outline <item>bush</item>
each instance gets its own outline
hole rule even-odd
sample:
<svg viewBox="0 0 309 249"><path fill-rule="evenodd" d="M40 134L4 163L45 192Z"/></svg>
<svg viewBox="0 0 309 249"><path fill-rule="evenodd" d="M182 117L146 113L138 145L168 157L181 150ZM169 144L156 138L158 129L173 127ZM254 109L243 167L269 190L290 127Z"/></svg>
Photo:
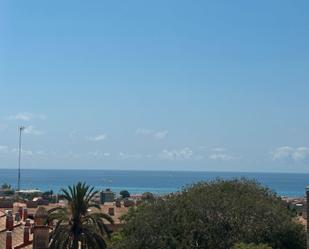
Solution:
<svg viewBox="0 0 309 249"><path fill-rule="evenodd" d="M16 192L12 189L7 189L3 190L4 197L5 196L13 196L15 193Z"/></svg>
<svg viewBox="0 0 309 249"><path fill-rule="evenodd" d="M6 183L4 183L1 185L1 189L7 190L5 189L11 189L11 185Z"/></svg>
<svg viewBox="0 0 309 249"><path fill-rule="evenodd" d="M123 219L124 225L121 236L122 240L118 242L115 248L124 249L155 249L159 248L172 249L225 249L232 248L234 244L239 242L259 244L267 244L274 249L306 249L306 239L304 227L294 222L291 213L281 199L269 190L255 182L244 179L227 181L219 180L211 182L203 182L195 184L179 193L173 194L162 199L156 199L152 202L146 202L137 208L131 210Z"/></svg>
<svg viewBox="0 0 309 249"><path fill-rule="evenodd" d="M143 193L141 198L143 199L141 200L148 201L153 200L154 199L154 195L150 192L146 192L144 193Z"/></svg>
<svg viewBox="0 0 309 249"><path fill-rule="evenodd" d="M121 195L123 199L128 198L130 197L130 193L126 190L122 190L121 192L120 190L120 195Z"/></svg>

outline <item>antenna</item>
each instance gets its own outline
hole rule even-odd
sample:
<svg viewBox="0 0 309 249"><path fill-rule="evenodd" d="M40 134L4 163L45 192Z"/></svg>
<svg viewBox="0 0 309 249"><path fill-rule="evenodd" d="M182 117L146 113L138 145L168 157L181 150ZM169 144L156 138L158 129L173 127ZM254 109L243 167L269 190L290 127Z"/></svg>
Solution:
<svg viewBox="0 0 309 249"><path fill-rule="evenodd" d="M21 152L22 148L21 144L22 145L21 141L22 137L22 132L25 128L24 126L20 126L19 129L19 150L18 154L19 152L18 163L18 186L17 190L20 191L20 176L21 174L20 175L21 165Z"/></svg>

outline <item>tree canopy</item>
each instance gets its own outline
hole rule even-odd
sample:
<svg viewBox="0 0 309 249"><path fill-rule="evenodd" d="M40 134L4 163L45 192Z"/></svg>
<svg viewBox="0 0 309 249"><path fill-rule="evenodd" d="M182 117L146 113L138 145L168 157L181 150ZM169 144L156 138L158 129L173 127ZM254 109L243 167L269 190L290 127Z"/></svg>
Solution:
<svg viewBox="0 0 309 249"><path fill-rule="evenodd" d="M1 185L1 189L11 189L11 185L6 183L4 183Z"/></svg>
<svg viewBox="0 0 309 249"><path fill-rule="evenodd" d="M150 192L144 192L142 195L142 200L147 200L145 201L153 200L154 199L154 195Z"/></svg>
<svg viewBox="0 0 309 249"><path fill-rule="evenodd" d="M64 207L59 207L49 210L49 214L48 221L57 223L52 231L50 237L50 249L102 249L106 248L105 235L109 236L109 231L104 221L111 223L113 223L113 219L107 214L100 212L100 206L91 201L98 192L93 190L95 189L84 183L79 182L76 185L70 186L66 189L62 189L64 196L68 203L68 205Z"/></svg>
<svg viewBox="0 0 309 249"><path fill-rule="evenodd" d="M120 190L120 194L123 199L128 198L130 197L130 193L126 190L122 190L121 192Z"/></svg>
<svg viewBox="0 0 309 249"><path fill-rule="evenodd" d="M281 199L271 191L254 181L245 179L225 180L219 180L209 182L201 182L188 187L179 192L160 199L156 199L152 202L147 202L135 209L131 209L123 219L124 225L120 238L113 248L122 249L156 249L160 248L171 249L228 249L240 242L258 244L266 244L275 249L306 249L306 239L304 227L294 221L291 213Z"/></svg>

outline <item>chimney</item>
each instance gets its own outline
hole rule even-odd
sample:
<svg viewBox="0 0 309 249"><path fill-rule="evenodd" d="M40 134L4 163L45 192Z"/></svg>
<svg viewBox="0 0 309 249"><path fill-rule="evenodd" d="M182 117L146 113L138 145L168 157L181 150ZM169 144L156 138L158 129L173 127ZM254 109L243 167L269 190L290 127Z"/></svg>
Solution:
<svg viewBox="0 0 309 249"><path fill-rule="evenodd" d="M23 239L24 244L28 244L29 242L29 233L30 229L29 226L25 226L24 229L24 241Z"/></svg>
<svg viewBox="0 0 309 249"><path fill-rule="evenodd" d="M43 207L39 207L36 212L34 217L35 219L35 224L33 230L33 249L48 249L49 245L49 228L46 224L47 218L48 218L48 214L45 208Z"/></svg>
<svg viewBox="0 0 309 249"><path fill-rule="evenodd" d="M31 226L31 222L30 219L26 219L25 223L25 227L26 226L30 227Z"/></svg>
<svg viewBox="0 0 309 249"><path fill-rule="evenodd" d="M20 222L21 220L19 212L16 212L15 215L15 220L16 222Z"/></svg>
<svg viewBox="0 0 309 249"><path fill-rule="evenodd" d="M23 217L23 207L19 207L18 210L19 215L22 220Z"/></svg>
<svg viewBox="0 0 309 249"><path fill-rule="evenodd" d="M27 208L24 208L23 211L23 219L25 222L28 217L28 212Z"/></svg>
<svg viewBox="0 0 309 249"><path fill-rule="evenodd" d="M12 249L12 232L11 231L7 231L6 234L6 249Z"/></svg>
<svg viewBox="0 0 309 249"><path fill-rule="evenodd" d="M11 211L9 211L6 217L6 228L8 231L12 231L14 227L14 223L13 216Z"/></svg>

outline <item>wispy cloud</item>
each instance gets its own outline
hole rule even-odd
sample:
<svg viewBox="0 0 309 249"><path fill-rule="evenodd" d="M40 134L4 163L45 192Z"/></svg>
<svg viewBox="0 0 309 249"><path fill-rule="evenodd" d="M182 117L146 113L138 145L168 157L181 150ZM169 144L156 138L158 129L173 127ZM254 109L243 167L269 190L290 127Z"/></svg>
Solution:
<svg viewBox="0 0 309 249"><path fill-rule="evenodd" d="M229 152L226 148L220 147L215 147L217 148L210 149L210 153L209 153L208 157L210 160L219 161L229 161L239 159L242 157L240 156L236 156Z"/></svg>
<svg viewBox="0 0 309 249"><path fill-rule="evenodd" d="M22 149L21 152L22 155L29 156L33 156L33 155L37 154L37 153L31 150L27 149ZM16 148L15 148L11 150L12 153L16 153L16 154L20 151Z"/></svg>
<svg viewBox="0 0 309 249"><path fill-rule="evenodd" d="M156 139L160 139L158 140L162 139L165 139L168 135L168 131L164 130L166 131L158 131L154 133L154 138Z"/></svg>
<svg viewBox="0 0 309 249"><path fill-rule="evenodd" d="M227 154L221 153L216 153L209 155L209 159L219 161L217 160L222 161L229 161L237 158L235 157Z"/></svg>
<svg viewBox="0 0 309 249"><path fill-rule="evenodd" d="M210 150L213 152L220 152L221 153L227 151L225 148L219 147L217 147Z"/></svg>
<svg viewBox="0 0 309 249"><path fill-rule="evenodd" d="M40 156L47 155L47 152L46 152L42 150L23 149L22 149L21 152L22 155L25 156L36 156L34 155ZM19 149L17 148L9 148L9 146L4 145L0 145L0 153L10 154L14 154L18 155L19 151Z"/></svg>
<svg viewBox="0 0 309 249"><path fill-rule="evenodd" d="M88 135L87 140L95 142L97 142L101 141L106 140L107 136L106 134L99 134L95 136L89 136Z"/></svg>
<svg viewBox="0 0 309 249"><path fill-rule="evenodd" d="M9 149L9 147L5 145L0 145L0 153L8 153Z"/></svg>
<svg viewBox="0 0 309 249"><path fill-rule="evenodd" d="M165 160L169 160L173 161L178 160L187 160L192 159L194 154L192 150L189 148L188 147L178 150L164 150L159 154L159 158Z"/></svg>
<svg viewBox="0 0 309 249"><path fill-rule="evenodd" d="M119 155L120 159L141 159L143 157L142 154L135 153L137 154L132 153L120 152Z"/></svg>
<svg viewBox="0 0 309 249"><path fill-rule="evenodd" d="M39 130L34 127L35 126L30 125L30 126L25 127L24 132L25 134L34 135L43 135L44 133L44 132Z"/></svg>
<svg viewBox="0 0 309 249"><path fill-rule="evenodd" d="M89 152L88 151L87 156L94 157L108 157L112 155L108 152L97 151L99 150L95 151Z"/></svg>
<svg viewBox="0 0 309 249"><path fill-rule="evenodd" d="M291 162L291 161L295 162L299 162L304 161L309 159L309 148L307 147L300 147L296 148L289 146L284 146L276 148L272 153L272 156L274 161L284 161Z"/></svg>
<svg viewBox="0 0 309 249"><path fill-rule="evenodd" d="M168 131L166 130L162 130L158 131L150 129L140 128L139 127L136 131L137 136L138 135L152 137L154 139L160 140L165 139L168 135Z"/></svg>
<svg viewBox="0 0 309 249"><path fill-rule="evenodd" d="M18 113L14 115L9 116L8 119L12 120L29 121L34 120L32 119L36 119L45 120L46 119L46 115L42 114L35 114L27 112L20 112L22 113Z"/></svg>

